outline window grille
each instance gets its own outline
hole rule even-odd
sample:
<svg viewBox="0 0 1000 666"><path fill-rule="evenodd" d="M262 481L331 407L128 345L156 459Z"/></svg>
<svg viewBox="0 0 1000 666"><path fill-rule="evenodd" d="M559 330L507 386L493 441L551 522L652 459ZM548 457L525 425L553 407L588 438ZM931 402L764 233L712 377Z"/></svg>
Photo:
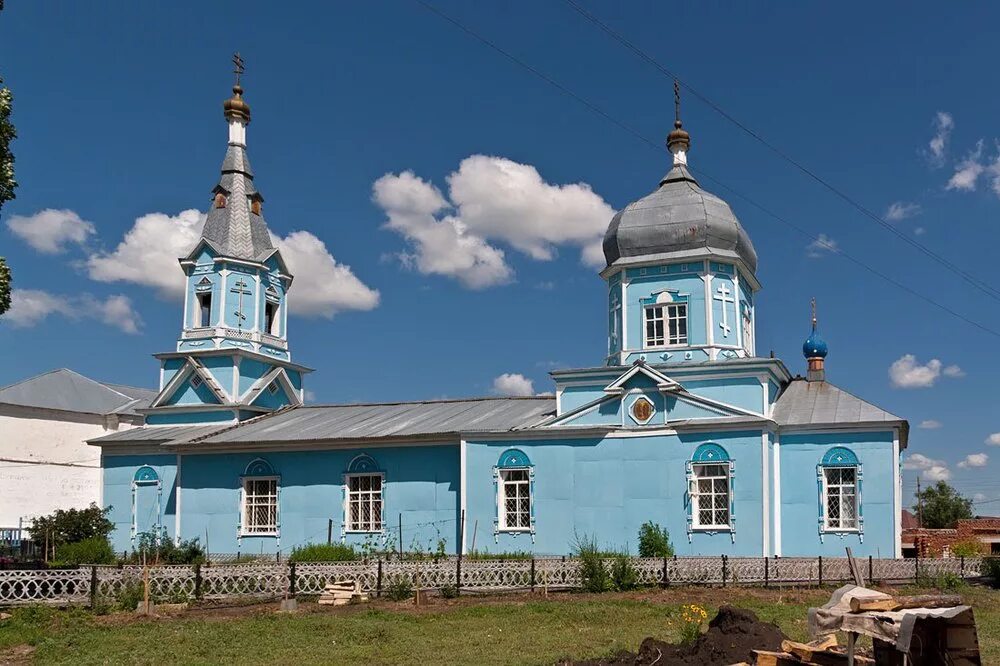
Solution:
<svg viewBox="0 0 1000 666"><path fill-rule="evenodd" d="M529 470L525 468L519 469L505 469L500 471L500 530L529 530L531 526L531 494Z"/></svg>
<svg viewBox="0 0 1000 666"><path fill-rule="evenodd" d="M728 529L730 525L730 487L729 480L730 472L728 463L722 464L692 464L693 484L691 495L693 504L692 509L693 525L698 528Z"/></svg>
<svg viewBox="0 0 1000 666"><path fill-rule="evenodd" d="M278 481L276 477L246 477L243 481L243 508L242 535L272 535L277 533L278 527Z"/></svg>
<svg viewBox="0 0 1000 666"><path fill-rule="evenodd" d="M382 494L383 478L381 474L359 474L347 476L347 513L345 523L347 532L381 532L383 528L383 501Z"/></svg>
<svg viewBox="0 0 1000 666"><path fill-rule="evenodd" d="M858 528L857 513L857 476L855 467L828 467L824 469L825 493L825 500L824 504L826 509L825 528L829 530L854 530Z"/></svg>

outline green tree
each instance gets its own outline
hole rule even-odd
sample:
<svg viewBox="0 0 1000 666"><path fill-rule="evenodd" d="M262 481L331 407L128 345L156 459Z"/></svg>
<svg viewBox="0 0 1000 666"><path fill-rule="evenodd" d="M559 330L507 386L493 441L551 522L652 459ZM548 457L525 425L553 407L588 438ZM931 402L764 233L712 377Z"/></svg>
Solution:
<svg viewBox="0 0 1000 666"><path fill-rule="evenodd" d="M9 88L4 87L0 78L0 210L4 203L15 198L14 192L17 186L14 176L14 158L9 145L16 137L16 131L10 119L11 113L13 96ZM0 256L0 315L7 311L11 304L11 274L4 258ZM0 12L4 5L0 0Z"/></svg>
<svg viewBox="0 0 1000 666"><path fill-rule="evenodd" d="M55 545L75 543L94 538L105 538L114 530L114 523L107 518L111 508L102 509L93 503L87 509L57 510L52 514L35 519L30 529L33 540L41 542L46 540Z"/></svg>
<svg viewBox="0 0 1000 666"><path fill-rule="evenodd" d="M926 488L917 494L917 503L913 508L917 515L921 517L921 526L932 529L954 528L958 520L972 518L972 501L964 497L950 485L943 481L939 481L934 485Z"/></svg>

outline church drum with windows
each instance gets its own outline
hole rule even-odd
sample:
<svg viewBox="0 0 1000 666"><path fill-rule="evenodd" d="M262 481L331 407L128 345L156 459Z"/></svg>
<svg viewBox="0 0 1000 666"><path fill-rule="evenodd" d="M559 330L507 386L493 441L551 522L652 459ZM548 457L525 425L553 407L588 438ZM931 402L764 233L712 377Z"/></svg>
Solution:
<svg viewBox="0 0 1000 666"><path fill-rule="evenodd" d="M908 423L826 381L827 348L815 325L803 348L807 377L793 377L779 359L758 356L755 344L757 255L748 235L727 203L702 189L686 166L691 140L678 118L667 142L674 163L652 193L627 206L612 218L605 238L608 338L606 357L593 367L554 371L555 396L305 406L303 378L311 370L290 360L285 299L294 279L270 239L245 143L250 111L238 82L224 106L230 136L219 182L213 189L202 240L179 263L187 281L183 328L174 351L160 354L160 392L143 413L146 425L90 441L102 450L103 504L111 506L116 549L131 549L143 532L207 542L214 553L286 554L297 545L326 541L331 520L333 538L351 544L399 544L426 549L443 540L447 551L528 551L541 555L568 554L577 536L594 536L601 546L637 551L638 528L648 520L667 528L678 555L787 556L842 555L848 545L856 555L900 556L900 452L907 442Z"/></svg>

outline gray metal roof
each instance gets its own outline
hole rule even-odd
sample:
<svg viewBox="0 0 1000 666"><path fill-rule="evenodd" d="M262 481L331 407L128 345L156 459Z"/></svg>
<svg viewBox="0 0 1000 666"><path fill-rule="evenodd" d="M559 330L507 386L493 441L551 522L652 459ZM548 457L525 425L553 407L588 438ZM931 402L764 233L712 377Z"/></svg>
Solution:
<svg viewBox="0 0 1000 666"><path fill-rule="evenodd" d="M674 166L661 182L656 191L628 205L614 216L604 237L603 248L608 267L617 263L628 263L629 258L654 256L659 259L684 258L706 251L712 255L742 260L751 273L756 273L757 256L749 237L726 202L702 189L685 166Z"/></svg>
<svg viewBox="0 0 1000 666"><path fill-rule="evenodd" d="M98 443L102 444L113 443L137 443L158 444L180 439L184 440L206 435L219 431L226 426L217 425L153 426L139 427L120 431L107 435L89 440L90 443Z"/></svg>
<svg viewBox="0 0 1000 666"><path fill-rule="evenodd" d="M222 167L221 178L213 193L222 192L226 198L225 207L217 208L213 203L208 211L202 237L217 251L224 256L253 261L263 261L275 251L264 218L252 212L251 202L254 197L262 200L253 183L253 175L244 145L229 143Z"/></svg>
<svg viewBox="0 0 1000 666"><path fill-rule="evenodd" d="M207 443L297 442L338 439L395 438L454 434L460 432L483 432L510 431L536 423L555 410L555 399L550 397L533 398L493 398L378 404L307 406L286 410L205 438L200 442Z"/></svg>
<svg viewBox="0 0 1000 666"><path fill-rule="evenodd" d="M843 425L879 423L905 425L905 420L863 400L825 381L809 381L796 377L787 387L774 404L773 419L781 426Z"/></svg>
<svg viewBox="0 0 1000 666"><path fill-rule="evenodd" d="M531 398L489 398L398 403L306 406L283 410L233 426L188 426L173 433L174 428L159 426L121 432L95 441L102 443L112 441L173 441L179 444L240 444L260 442L279 443L418 437L423 438L436 435L451 436L461 432L505 432L532 425L555 411L555 399L550 397Z"/></svg>
<svg viewBox="0 0 1000 666"><path fill-rule="evenodd" d="M135 409L147 406L157 392L147 389L99 382L68 369L61 368L0 388L0 404L5 404L91 414L106 415L115 413L133 415Z"/></svg>

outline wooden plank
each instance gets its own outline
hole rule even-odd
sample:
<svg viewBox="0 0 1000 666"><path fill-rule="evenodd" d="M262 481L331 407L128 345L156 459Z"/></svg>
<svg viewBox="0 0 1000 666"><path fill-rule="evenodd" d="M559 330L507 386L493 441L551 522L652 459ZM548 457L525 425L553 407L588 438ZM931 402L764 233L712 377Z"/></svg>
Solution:
<svg viewBox="0 0 1000 666"><path fill-rule="evenodd" d="M855 613L869 611L891 611L915 608L944 608L957 606L963 604L960 595L919 595L917 596L909 596L891 597L887 599L869 599L851 598L850 603L851 611Z"/></svg>
<svg viewBox="0 0 1000 666"><path fill-rule="evenodd" d="M801 643L789 640L783 640L781 644L782 651L792 654L802 659L811 660L814 654L827 651L831 648L836 647L838 643L835 635L831 634L822 639L808 643Z"/></svg>

